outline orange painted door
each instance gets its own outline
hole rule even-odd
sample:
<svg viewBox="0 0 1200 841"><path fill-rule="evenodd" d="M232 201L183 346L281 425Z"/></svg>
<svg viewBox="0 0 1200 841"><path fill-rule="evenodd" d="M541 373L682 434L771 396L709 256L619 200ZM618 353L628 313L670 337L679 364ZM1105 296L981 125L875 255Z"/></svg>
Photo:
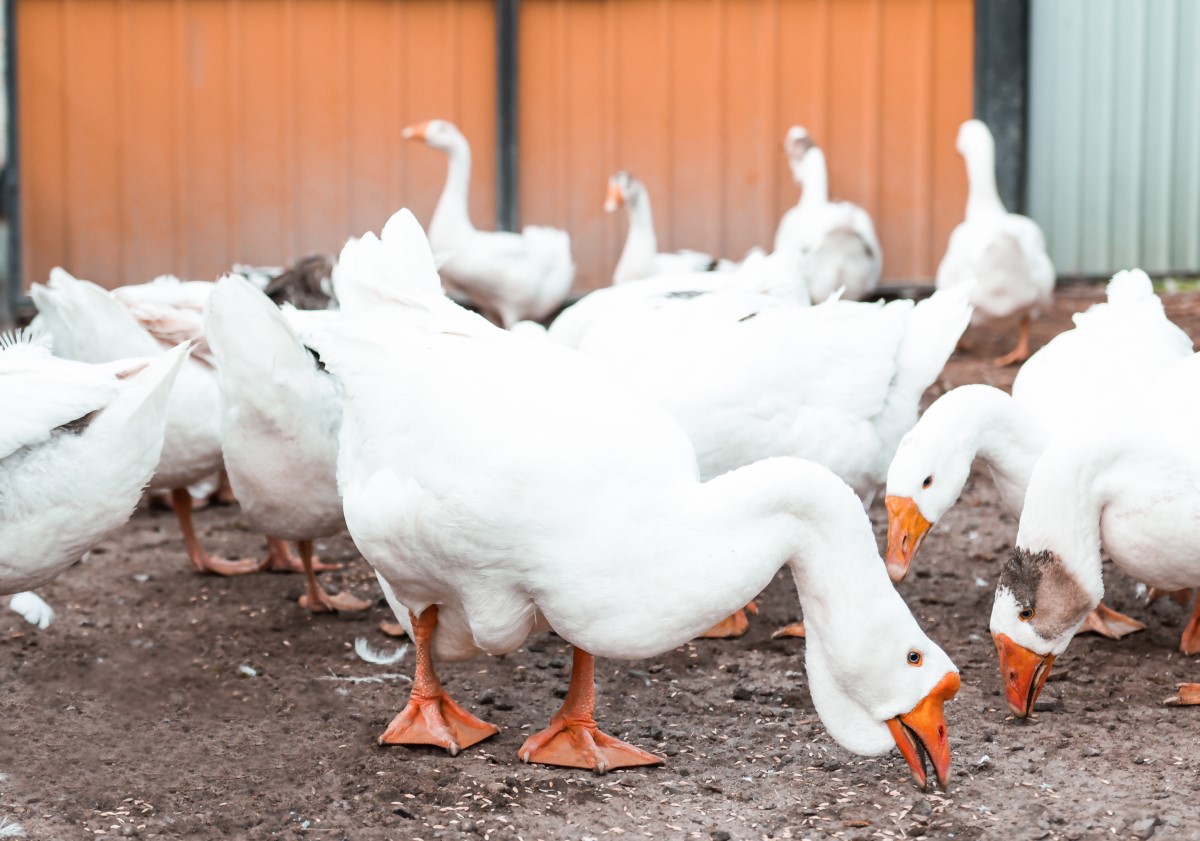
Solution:
<svg viewBox="0 0 1200 841"><path fill-rule="evenodd" d="M969 0L522 0L520 24L520 219L526 223L561 225L572 234L580 291L608 284L623 242L626 221L602 212L606 177L626 168L647 184L661 249L692 248L737 258L754 245L770 248L780 215L799 198L781 149L787 127L802 124L826 151L832 196L859 203L873 216L883 247L885 280L930 279L965 206L966 174L954 148L956 128L972 112L973 10Z"/></svg>
<svg viewBox="0 0 1200 841"><path fill-rule="evenodd" d="M406 204L427 224L444 180L446 162L436 151L401 140L400 130L409 123L441 116L457 122L474 144L471 208L477 225L492 226L495 214L494 11L488 0L16 0L24 283L43 279L54 264L107 286L143 281L167 271L191 278L213 278L236 262L279 265L311 252L337 250L348 236L379 228L391 212Z"/></svg>

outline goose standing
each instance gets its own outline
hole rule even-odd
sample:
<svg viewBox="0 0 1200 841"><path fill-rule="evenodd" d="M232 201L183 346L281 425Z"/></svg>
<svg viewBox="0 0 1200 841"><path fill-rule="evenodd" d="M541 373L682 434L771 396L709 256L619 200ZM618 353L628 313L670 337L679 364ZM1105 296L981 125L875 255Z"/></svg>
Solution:
<svg viewBox="0 0 1200 841"><path fill-rule="evenodd" d="M220 391L216 372L210 363L190 358L184 363L170 397L162 457L148 488L168 491L185 541L189 560L195 572L235 575L253 572L262 566L255 559L227 560L207 554L196 534L192 519L193 501L187 487L217 474L222 468L220 437ZM39 310L39 318L54 338L55 352L64 357L98 364L125 357L152 356L161 352L162 344L116 297L90 282L76 279L61 269L53 270L47 285L34 284L30 292ZM192 335L199 331L201 311L152 305L143 300L142 318L150 317L154 332L161 336Z"/></svg>
<svg viewBox="0 0 1200 841"><path fill-rule="evenodd" d="M623 206L627 209L628 223L627 238L613 275L613 285L659 276L709 271L717 268L717 263L711 255L696 251L659 252L649 197L642 182L627 172L621 171L610 178L604 209L610 214Z"/></svg>
<svg viewBox="0 0 1200 841"><path fill-rule="evenodd" d="M1103 595L1101 548L1125 572L1164 591L1200 587L1200 453L1194 434L1200 419L1200 355L1195 355L1168 370L1142 406L1112 421L1096 418L1098 427L1056 439L1037 462L1027 490L1015 547L1001 574L990 619L1009 708L1017 717L1027 717L1054 663ZM1186 655L1200 653L1200 602L1183 632L1180 648ZM1170 704L1200 704L1200 683L1182 684Z"/></svg>
<svg viewBox="0 0 1200 841"><path fill-rule="evenodd" d="M218 364L222 401L221 444L228 476L244 514L260 532L297 543L308 589L300 604L315 612L367 609L372 604L345 593L327 594L316 581L316 569L338 569L336 565L320 564L313 559L313 539L339 533L345 525L336 479L337 443L342 411L341 390L294 334L280 309L242 277L228 276L219 281L206 302L204 329Z"/></svg>
<svg viewBox="0 0 1200 841"><path fill-rule="evenodd" d="M1100 419L1123 411L1158 374L1192 355L1192 341L1168 319L1147 275L1139 269L1117 273L1107 286L1107 301L1073 317L1076 327L1055 337L1024 364L1015 379L1011 396L988 385L968 385L952 390L933 404L900 443L888 472L886 504L889 516L887 563L894 582L902 580L928 531L960 497L976 457L988 467L1005 510L1019 515L1025 504L1026 490L1035 466L1049 442L1057 436L1074 436ZM1118 639L1145 626L1101 604L1087 619L1086 629Z"/></svg>
<svg viewBox="0 0 1200 841"><path fill-rule="evenodd" d="M794 180L803 189L798 204L784 214L777 229L774 246L776 251L791 251L800 256L800 268L808 284L812 301L820 304L841 288L843 299L861 300L869 296L878 285L882 268L882 252L869 214L862 208L849 202L829 200L828 174L823 150L814 144L804 128L794 125L788 132L784 146Z"/></svg>
<svg viewBox="0 0 1200 841"><path fill-rule="evenodd" d="M1044 235L1038 225L1026 216L1007 212L999 196L995 175L995 145L991 132L983 122L972 119L963 123L957 135L957 149L967 163L968 197L965 219L952 232L946 252L938 268L936 286L941 289L971 281L975 283L972 299L976 322L1019 314L1021 318L1017 345L1012 352L994 360L997 367L1012 364L1029 358L1029 336L1031 313L1050 302L1055 280L1055 270L1046 250Z"/></svg>
<svg viewBox="0 0 1200 841"><path fill-rule="evenodd" d="M451 700L437 678L432 658L455 660L514 651L534 629L552 628L576 648L569 692L549 728L526 739L518 754L524 761L604 769L658 763L659 758L601 733L594 719L593 657L643 658L678 646L754 596L783 565L791 569L810 622L806 659L814 704L834 737L856 752L876 754L898 744L920 785L926 781L921 757L928 752L943 784L950 766L942 704L958 690L958 672L943 652L923 634L887 578L864 510L848 487L822 467L796 459L771 459L702 484L687 435L660 409L620 387L587 359L567 349L503 332L454 306L441 294L429 246L412 215L402 210L387 223L380 239L370 234L344 247L334 281L345 318L311 341L347 391L339 460L347 525L416 643L416 673L410 702L380 738L384 743L440 745L453 753L497 732Z"/></svg>
<svg viewBox="0 0 1200 841"><path fill-rule="evenodd" d="M519 233L478 231L470 220L468 206L471 154L468 142L456 126L446 120L433 120L403 129L403 138L424 141L427 145L446 153L449 159L447 179L429 228L432 248L445 259L439 270L448 286L470 298L490 319L506 328L523 319L539 321L556 311L569 293L575 272L570 250L570 238L565 231L547 227L527 226Z"/></svg>
<svg viewBox="0 0 1200 841"><path fill-rule="evenodd" d="M22 333L0 337L0 396L6 411L0 417L0 595L30 590L51 580L129 518L157 465L163 445L169 393L188 356L189 345L182 345L151 360L129 359L94 365L53 357L47 340Z"/></svg>

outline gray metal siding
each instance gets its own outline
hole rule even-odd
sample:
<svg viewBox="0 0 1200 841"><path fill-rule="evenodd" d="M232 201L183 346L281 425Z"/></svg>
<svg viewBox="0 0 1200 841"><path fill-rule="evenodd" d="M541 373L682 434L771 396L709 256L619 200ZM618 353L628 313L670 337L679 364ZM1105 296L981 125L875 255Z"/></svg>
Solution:
<svg viewBox="0 0 1200 841"><path fill-rule="evenodd" d="M1029 213L1045 230L1051 255L1060 274L1104 274L1136 265L1153 272L1199 272L1200 264L1200 3L1195 0L1033 0L1031 14L1030 116L1028 183Z"/></svg>

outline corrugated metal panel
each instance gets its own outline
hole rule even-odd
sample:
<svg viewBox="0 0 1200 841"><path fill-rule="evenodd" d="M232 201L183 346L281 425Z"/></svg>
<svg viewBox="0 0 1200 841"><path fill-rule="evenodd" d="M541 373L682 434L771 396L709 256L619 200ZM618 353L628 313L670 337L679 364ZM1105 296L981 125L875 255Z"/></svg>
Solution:
<svg viewBox="0 0 1200 841"><path fill-rule="evenodd" d="M1031 23L1030 153L1028 175L1029 212L1045 229L1051 255L1060 273L1105 274L1135 265L1156 272L1200 270L1200 51L1200 5L1190 0L1033 0Z"/></svg>
<svg viewBox="0 0 1200 841"><path fill-rule="evenodd" d="M779 217L797 198L780 146L788 125L803 123L826 149L833 196L861 203L874 217L883 242L885 279L930 278L965 205L965 172L953 146L957 125L972 113L972 2L966 0L600 0L522 0L520 75L520 211L522 222L561 225L572 233L581 289L607 285L622 243L624 220L606 216L601 209L607 176L628 168L648 185L662 248L692 247L738 257L753 245L770 246Z"/></svg>
<svg viewBox="0 0 1200 841"><path fill-rule="evenodd" d="M23 0L17 5L24 280L42 279L55 263L106 285L141 281L163 271L207 279L238 262L277 264L317 250L336 250L348 235L379 227L390 212L405 204L428 221L444 180L444 159L427 148L402 141L399 131L410 122L443 116L457 122L473 143L472 214L480 226L492 226L495 217L494 50L493 2L482 0Z"/></svg>

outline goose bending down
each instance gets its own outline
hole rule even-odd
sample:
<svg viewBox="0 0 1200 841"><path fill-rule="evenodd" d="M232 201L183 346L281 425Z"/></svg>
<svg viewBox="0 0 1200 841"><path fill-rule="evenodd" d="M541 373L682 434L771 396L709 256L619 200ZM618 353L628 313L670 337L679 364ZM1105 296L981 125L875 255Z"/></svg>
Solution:
<svg viewBox="0 0 1200 841"><path fill-rule="evenodd" d="M901 442L888 472L886 502L889 518L887 563L894 582L902 580L928 531L960 497L976 457L988 467L1005 510L1017 515L1023 510L1029 480L1043 451L1055 436L1073 436L1105 417L1122 412L1159 373L1192 355L1192 342L1183 331L1169 321L1146 273L1136 270L1117 273L1107 287L1107 301L1073 317L1076 327L1055 337L1021 366L1011 396L988 385L966 385L953 390L936 401ZM1101 604L1088 618L1086 629L1117 639L1145 626Z"/></svg>
<svg viewBox="0 0 1200 841"><path fill-rule="evenodd" d="M471 155L469 143L456 126L446 120L433 120L403 129L405 139L419 140L447 154L449 159L447 179L429 228L429 238L433 248L445 260L440 265L441 274L448 286L469 298L492 320L506 328L523 319L538 321L554 313L569 293L576 269L571 256L569 235L564 231L550 227L526 226L520 233L479 231L471 223L468 207Z"/></svg>
<svg viewBox="0 0 1200 841"><path fill-rule="evenodd" d="M942 289L970 281L975 281L972 303L975 307L975 322L1021 314L1019 339L1013 351L995 360L997 367L1012 364L1029 358L1029 333L1031 313L1050 302L1055 280L1055 269L1047 253L1043 232L1033 220L1005 209L998 192L995 175L995 149L993 135L983 122L973 119L963 123L957 135L957 149L965 159L968 181L968 197L965 219L953 231L936 276L936 287Z"/></svg>
<svg viewBox="0 0 1200 841"><path fill-rule="evenodd" d="M649 197L642 182L629 173L622 170L610 178L604 208L609 214L625 206L628 218L628 231L626 241L613 275L613 285L659 276L709 271L718 267L718 262L712 256L699 251L687 250L659 253Z"/></svg>
<svg viewBox="0 0 1200 841"><path fill-rule="evenodd" d="M208 299L204 319L205 332L217 360L221 389L221 445L228 476L244 514L261 533L297 542L308 590L300 603L315 612L367 609L372 604L346 593L327 594L316 581L315 570L340 568L313 561L313 540L340 532L345 525L336 480L337 439L341 423L342 399L340 386L325 372L289 326L282 311L246 279L230 275L219 281Z"/></svg>
<svg viewBox="0 0 1200 841"><path fill-rule="evenodd" d="M51 580L129 518L156 466L163 446L168 397L190 349L186 344L147 360L127 359L94 365L53 357L47 339L21 333L0 337L0 402L6 407L0 418L0 595L30 590Z"/></svg>
<svg viewBox="0 0 1200 841"><path fill-rule="evenodd" d="M189 306L171 307L148 300L139 301L140 317L150 322L148 327L114 295L89 282L77 279L60 269L54 269L47 285L34 284L30 293L38 307L40 321L53 336L55 352L63 357L97 364L127 357L157 355L163 348L158 336L197 335L200 331L202 312ZM190 358L184 363L170 397L162 457L148 488L170 492L173 507L180 524L190 563L196 572L235 575L257 571L261 564L255 560L227 560L207 554L196 535L192 520L192 498L187 487L217 474L222 468L220 437L220 392L216 372L210 363ZM188 296L200 289L210 292L212 283L187 287ZM121 295L127 299L140 293L125 290ZM142 292L150 297L162 292L161 288L153 293Z"/></svg>
<svg viewBox="0 0 1200 841"><path fill-rule="evenodd" d="M784 214L777 229L774 246L776 251L792 250L800 257L799 265L808 285L811 298L816 303L822 302L842 288L842 297L849 300L861 300L869 296L878 285L882 267L882 251L869 214L861 207L846 201L830 201L827 168L823 150L815 145L804 128L795 125L788 132L784 145L794 180L803 189L798 203Z"/></svg>
<svg viewBox="0 0 1200 841"><path fill-rule="evenodd" d="M1009 708L1018 717L1028 716L1057 656L1062 653L1103 594L1101 547L1124 572L1165 591L1200 587L1200 451L1194 438L1200 419L1200 354L1175 365L1158 382L1141 407L1110 421L1095 417L1096 426L1055 440L1037 462L1027 490L1015 547L1001 574L990 619ZM1196 606L1179 645L1184 654L1200 654L1200 604ZM1200 683L1181 684L1179 693L1167 703L1200 704Z"/></svg>
<svg viewBox="0 0 1200 841"><path fill-rule="evenodd" d="M943 291L917 304L905 299L884 305L832 301L813 307L756 306L756 299L729 295L678 299L632 314L627 310L596 321L578 346L640 394L660 404L685 429L696 451L703 480L771 456L794 455L821 463L847 482L868 505L881 485L900 439L917 421L921 396L938 376L971 317L966 289ZM738 636L749 627L739 611L705 636ZM804 635L799 623L776 632L784 637Z"/></svg>
<svg viewBox="0 0 1200 841"><path fill-rule="evenodd" d="M941 704L958 689L958 672L942 650L924 635L887 578L862 505L845 484L820 466L797 459L771 459L701 484L688 437L664 411L621 387L587 358L556 345L509 334L458 308L441 294L428 244L412 215L403 210L387 223L380 239L371 234L344 247L334 281L344 316L329 333L310 339L347 391L339 461L347 525L416 643L416 675L409 703L380 738L383 743L440 745L453 753L497 732L452 701L439 682L431 658L455 660L514 651L533 630L552 628L575 647L570 690L549 728L528 738L518 753L524 761L599 769L659 763L659 758L601 733L594 720L593 656L641 659L678 646L754 596L783 565L791 569L810 622L806 659L814 704L834 737L857 753L877 754L898 744L919 783L925 782L920 756L927 751L943 784L950 764Z"/></svg>

